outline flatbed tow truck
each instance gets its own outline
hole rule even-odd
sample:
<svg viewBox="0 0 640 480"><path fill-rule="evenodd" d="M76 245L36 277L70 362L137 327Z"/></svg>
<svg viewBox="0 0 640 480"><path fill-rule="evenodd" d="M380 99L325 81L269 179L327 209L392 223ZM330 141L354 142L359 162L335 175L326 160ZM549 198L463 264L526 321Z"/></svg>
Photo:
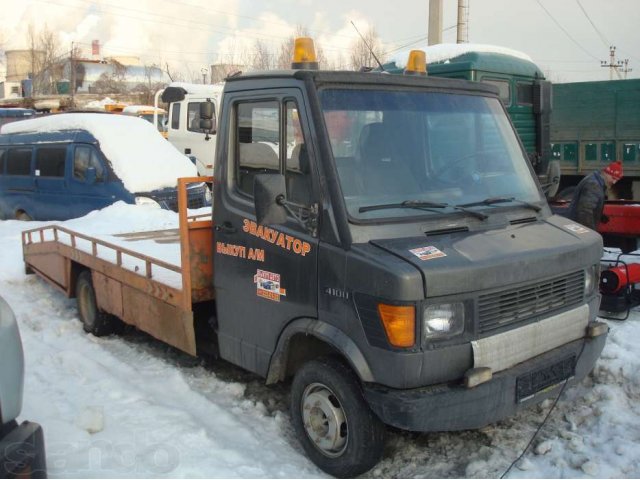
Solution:
<svg viewBox="0 0 640 480"><path fill-rule="evenodd" d="M69 296L77 298L79 315L87 331L99 336L116 330L118 318L194 356L206 351L264 377L268 384L291 379L291 414L293 426L307 455L321 468L334 476L353 477L373 467L383 455L385 424L413 431L447 431L480 428L561 392L565 385L579 382L591 371L604 346L609 327L596 320L600 299L597 282L602 243L599 235L552 213L494 87L459 80L428 78L419 69L407 76L319 71L307 39L298 43L292 70L237 76L227 79L217 119L208 101L201 104L202 129L217 130L212 216L188 218L184 185L203 178L179 180L179 232L131 233L128 238L180 239L174 262L150 257L118 243L51 225L22 233L25 266Z"/></svg>

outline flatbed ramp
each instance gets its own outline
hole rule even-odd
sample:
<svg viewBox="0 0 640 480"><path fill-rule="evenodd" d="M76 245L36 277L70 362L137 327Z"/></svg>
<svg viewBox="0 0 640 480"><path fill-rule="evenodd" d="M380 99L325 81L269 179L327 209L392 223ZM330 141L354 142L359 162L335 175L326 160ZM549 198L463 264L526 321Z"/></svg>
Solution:
<svg viewBox="0 0 640 480"><path fill-rule="evenodd" d="M191 355L196 355L193 304L214 300L213 277L213 224L211 214L188 216L186 186L191 183L213 181L209 176L178 179L179 228L165 231L139 232L116 235L126 241L131 241L132 249L56 225L29 230L22 233L23 255L27 271L35 273L70 297L75 297L76 280L82 271L90 270L98 308ZM179 250L174 256L176 264L150 256L135 250L134 244L141 240L174 243Z"/></svg>

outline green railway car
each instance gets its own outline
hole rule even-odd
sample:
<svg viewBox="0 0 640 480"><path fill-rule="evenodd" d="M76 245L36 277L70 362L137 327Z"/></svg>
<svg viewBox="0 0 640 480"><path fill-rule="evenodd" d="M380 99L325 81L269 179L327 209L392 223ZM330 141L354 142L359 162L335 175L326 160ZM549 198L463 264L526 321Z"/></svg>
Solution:
<svg viewBox="0 0 640 480"><path fill-rule="evenodd" d="M502 101L530 158L532 164L541 182L553 195L557 189L557 184L553 184L554 176L556 181L559 174L558 162L551 162L550 138L551 84L544 79L543 73L537 65L518 52L510 55L506 49L495 47L497 51L490 51L492 47L480 46L483 50L474 50L474 46L466 44L458 45L437 45L425 48L427 59L437 57L438 61L429 62L427 66L428 75L488 83L497 87ZM384 65L385 72L393 73L402 73L405 65L404 54Z"/></svg>
<svg viewBox="0 0 640 480"><path fill-rule="evenodd" d="M625 178L616 185L616 197L621 198L640 200L640 79L601 81L553 84L553 110L551 116L551 144L553 158L560 161L562 176L561 191L576 185L583 176L595 170L602 168L612 161L619 160L623 162Z"/></svg>

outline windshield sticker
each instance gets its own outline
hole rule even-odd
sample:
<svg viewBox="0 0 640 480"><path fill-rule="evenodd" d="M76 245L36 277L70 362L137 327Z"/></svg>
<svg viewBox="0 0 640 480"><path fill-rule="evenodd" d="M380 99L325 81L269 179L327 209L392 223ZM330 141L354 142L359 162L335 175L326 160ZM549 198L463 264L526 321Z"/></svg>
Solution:
<svg viewBox="0 0 640 480"><path fill-rule="evenodd" d="M311 251L311 245L307 242L299 239L290 235L285 234L274 229L260 225L253 221L247 219L243 219L243 231L260 238L268 242L276 245L288 251L294 251L292 252L298 255L305 256Z"/></svg>
<svg viewBox="0 0 640 480"><path fill-rule="evenodd" d="M575 233L580 234L588 233L589 229L577 224L567 224L566 223L565 228Z"/></svg>
<svg viewBox="0 0 640 480"><path fill-rule="evenodd" d="M446 254L437 248L433 246L425 246L427 247L422 247L414 249L409 250L410 252L421 260L425 261L447 256Z"/></svg>
<svg viewBox="0 0 640 480"><path fill-rule="evenodd" d="M263 262L265 261L265 253L263 249L246 248L245 246L223 243L225 242L216 242L216 252L220 254L230 256Z"/></svg>
<svg viewBox="0 0 640 480"><path fill-rule="evenodd" d="M280 302L280 296L286 296L286 290L280 287L280 274L278 274L258 269L256 274L254 277L254 282L257 288L257 296L273 301Z"/></svg>

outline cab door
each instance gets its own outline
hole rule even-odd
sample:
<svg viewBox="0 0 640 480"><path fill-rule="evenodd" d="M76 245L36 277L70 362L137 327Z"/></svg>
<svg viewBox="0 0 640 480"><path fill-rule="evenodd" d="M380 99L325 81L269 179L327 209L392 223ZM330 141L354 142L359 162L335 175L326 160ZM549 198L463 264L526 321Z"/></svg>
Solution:
<svg viewBox="0 0 640 480"><path fill-rule="evenodd" d="M270 358L282 329L296 318L317 318L317 260L318 238L290 215L283 225L257 225L253 194L253 180L258 173L284 174L287 185L287 199L310 207L319 203L313 151L309 144L308 123L299 113L306 111L299 90L290 89L249 99L227 95L223 109L231 116L218 137L230 140L217 160L222 162L217 168L218 179L214 187L214 283L216 290L217 319L220 353L223 358L261 375L266 375Z"/></svg>
<svg viewBox="0 0 640 480"><path fill-rule="evenodd" d="M63 220L69 218L69 211L73 204L68 192L66 180L68 145L49 145L37 146L35 154L35 181L39 204L39 218L49 220Z"/></svg>
<svg viewBox="0 0 640 480"><path fill-rule="evenodd" d="M108 180L109 175L103 159L97 149L93 145L77 144L72 147L72 156L69 163L71 164L67 170L68 197L70 202L67 218L72 218L82 216L93 210L101 209L122 198ZM90 168L95 171L95 178L87 173Z"/></svg>

